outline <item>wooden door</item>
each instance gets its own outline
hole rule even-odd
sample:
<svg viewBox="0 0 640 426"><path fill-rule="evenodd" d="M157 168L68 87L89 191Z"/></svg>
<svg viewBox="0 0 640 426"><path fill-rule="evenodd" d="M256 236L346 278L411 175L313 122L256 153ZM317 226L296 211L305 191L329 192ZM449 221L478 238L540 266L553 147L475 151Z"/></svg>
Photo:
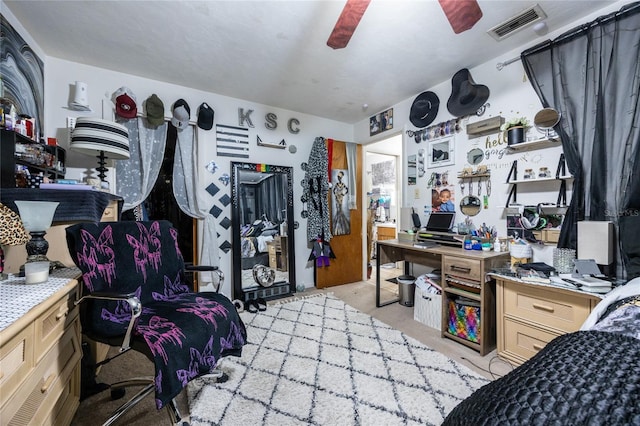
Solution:
<svg viewBox="0 0 640 426"><path fill-rule="evenodd" d="M336 258L330 260L330 266L316 267L316 287L323 288L360 281L363 277L363 268L365 260L363 256L362 211L362 164L361 160L362 152L362 145L357 145L356 157L357 161L356 168L356 191L357 209L353 210L347 209L350 219L350 233L346 235L336 235L329 241ZM346 143L334 140L332 155L331 169L347 169ZM333 206L335 201L332 193L330 190L329 201L329 206Z"/></svg>

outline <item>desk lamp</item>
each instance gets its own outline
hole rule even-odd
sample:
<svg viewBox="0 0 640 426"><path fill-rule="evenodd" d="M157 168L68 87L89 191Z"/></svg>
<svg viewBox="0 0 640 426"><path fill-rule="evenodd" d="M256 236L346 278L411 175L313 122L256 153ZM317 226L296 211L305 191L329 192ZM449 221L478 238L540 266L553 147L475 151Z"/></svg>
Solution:
<svg viewBox="0 0 640 426"><path fill-rule="evenodd" d="M0 280L4 280L8 278L8 276L4 271L4 255L3 246L13 246L25 244L29 239L29 235L25 229L20 217L11 209L0 203L0 217L3 225L0 228Z"/></svg>
<svg viewBox="0 0 640 426"><path fill-rule="evenodd" d="M49 247L49 243L44 237L47 231L51 226L54 214L60 202L40 201L28 201L16 200L15 203L18 208L24 227L30 233L31 238L26 244L26 250L28 255L27 262L45 261L49 261L46 255Z"/></svg>
<svg viewBox="0 0 640 426"><path fill-rule="evenodd" d="M115 159L127 159L130 157L129 150L129 138L127 128L117 123L97 118L83 117L77 118L75 127L72 132L71 137L70 149L89 155L96 155L98 159L99 167L96 168L103 186L108 186L106 183L106 173L107 169L105 166L107 157L104 153L108 153L110 158Z"/></svg>

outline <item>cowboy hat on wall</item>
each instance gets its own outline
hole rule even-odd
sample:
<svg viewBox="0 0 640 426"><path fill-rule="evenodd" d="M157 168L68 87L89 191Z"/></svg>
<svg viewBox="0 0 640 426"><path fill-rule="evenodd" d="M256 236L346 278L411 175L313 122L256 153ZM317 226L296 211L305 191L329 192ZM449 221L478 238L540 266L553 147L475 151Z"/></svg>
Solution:
<svg viewBox="0 0 640 426"><path fill-rule="evenodd" d="M469 70L465 68L456 72L452 78L452 92L447 103L447 108L450 113L456 117L461 117L474 114L483 106L488 99L490 94L489 88L484 85L476 84L472 78Z"/></svg>
<svg viewBox="0 0 640 426"><path fill-rule="evenodd" d="M413 102L410 111L410 120L413 125L419 128L423 128L426 127L433 122L437 115L439 107L439 98L434 92L426 91L417 96Z"/></svg>

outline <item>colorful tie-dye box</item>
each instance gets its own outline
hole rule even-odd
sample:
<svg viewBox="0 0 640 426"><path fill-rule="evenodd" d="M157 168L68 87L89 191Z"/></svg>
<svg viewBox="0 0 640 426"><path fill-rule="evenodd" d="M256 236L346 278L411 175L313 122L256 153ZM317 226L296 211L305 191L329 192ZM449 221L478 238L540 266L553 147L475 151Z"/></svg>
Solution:
<svg viewBox="0 0 640 426"><path fill-rule="evenodd" d="M478 307L461 304L451 300L448 309L449 316L448 332L453 335L469 341L479 343L481 338L481 327L480 308Z"/></svg>

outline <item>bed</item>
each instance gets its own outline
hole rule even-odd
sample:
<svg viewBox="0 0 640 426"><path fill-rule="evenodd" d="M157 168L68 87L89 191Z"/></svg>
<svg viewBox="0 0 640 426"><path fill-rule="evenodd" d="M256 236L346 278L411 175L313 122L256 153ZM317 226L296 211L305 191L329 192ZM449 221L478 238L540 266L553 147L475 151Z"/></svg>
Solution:
<svg viewBox="0 0 640 426"><path fill-rule="evenodd" d="M579 331L558 337L552 341L535 356L508 374L480 388L451 411L443 423L447 425L640 425L640 277L613 290L596 306Z"/></svg>

